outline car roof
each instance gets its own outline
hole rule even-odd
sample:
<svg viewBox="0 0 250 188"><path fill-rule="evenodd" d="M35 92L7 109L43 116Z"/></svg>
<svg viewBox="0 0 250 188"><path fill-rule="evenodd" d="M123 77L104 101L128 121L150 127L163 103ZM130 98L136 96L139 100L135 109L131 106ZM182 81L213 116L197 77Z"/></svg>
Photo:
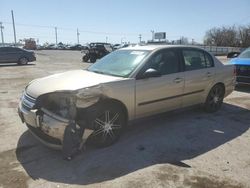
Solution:
<svg viewBox="0 0 250 188"><path fill-rule="evenodd" d="M0 48L17 48L19 47L7 46L1 46Z"/></svg>
<svg viewBox="0 0 250 188"><path fill-rule="evenodd" d="M89 44L95 44L106 45L110 45L110 43L97 42L94 42Z"/></svg>
<svg viewBox="0 0 250 188"><path fill-rule="evenodd" d="M9 46L4 46L0 47L0 49L21 49L23 48Z"/></svg>
<svg viewBox="0 0 250 188"><path fill-rule="evenodd" d="M172 48L187 48L200 49L204 50L203 49L196 46L182 45L138 45L134 46L131 46L124 48L118 50L139 50L152 51L161 49Z"/></svg>

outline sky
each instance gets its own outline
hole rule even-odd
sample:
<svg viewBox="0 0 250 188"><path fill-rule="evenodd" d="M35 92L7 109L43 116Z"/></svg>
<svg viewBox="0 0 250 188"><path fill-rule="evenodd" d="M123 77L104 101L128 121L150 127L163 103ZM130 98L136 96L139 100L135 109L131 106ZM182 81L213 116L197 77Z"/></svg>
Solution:
<svg viewBox="0 0 250 188"><path fill-rule="evenodd" d="M2 22L4 27L3 32L5 42L14 42L11 13L13 9L15 18L17 39L34 38L41 44L46 42L55 43L55 27L57 27L58 42L69 43L73 44L77 42L77 27L80 33L79 38L81 44L92 42L106 42L115 43L126 42L137 43L139 40L139 34L143 35L141 40L146 41L151 39L152 35L151 31L158 32L166 32L166 36L168 40L177 40L182 36L186 37L191 41L192 39L197 42L203 42L205 32L213 27L250 24L250 0L211 0L207 1L197 0L70 0L0 0L0 22Z"/></svg>

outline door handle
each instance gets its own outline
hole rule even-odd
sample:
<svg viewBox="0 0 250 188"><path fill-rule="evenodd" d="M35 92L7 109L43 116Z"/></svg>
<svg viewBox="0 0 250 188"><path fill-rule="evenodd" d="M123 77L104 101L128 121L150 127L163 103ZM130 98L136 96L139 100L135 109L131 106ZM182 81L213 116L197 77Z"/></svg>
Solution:
<svg viewBox="0 0 250 188"><path fill-rule="evenodd" d="M184 79L182 78L177 78L175 79L174 80L175 83L179 83Z"/></svg>
<svg viewBox="0 0 250 188"><path fill-rule="evenodd" d="M206 75L207 77L211 77L212 75L212 73L211 72L207 72Z"/></svg>

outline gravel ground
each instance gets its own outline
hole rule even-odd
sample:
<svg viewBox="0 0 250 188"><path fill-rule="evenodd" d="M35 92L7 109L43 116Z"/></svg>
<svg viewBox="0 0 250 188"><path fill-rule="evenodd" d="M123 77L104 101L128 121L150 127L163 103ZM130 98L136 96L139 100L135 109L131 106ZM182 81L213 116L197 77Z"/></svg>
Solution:
<svg viewBox="0 0 250 188"><path fill-rule="evenodd" d="M17 114L17 106L22 90L31 80L55 73L87 67L90 64L81 62L81 53L77 51L37 51L37 61L26 66L6 65L0 65L0 77L1 81L0 90L0 168L0 187L80 187L84 186L89 187L186 187L228 188L250 187L250 150L249 146L250 140L250 88L243 87L239 88L226 98L223 107L219 112L212 114L205 113L199 108L194 108L163 114L133 122L119 141L111 147L96 149L88 146L86 151L79 155L72 161L68 162L63 160L60 151L55 151L47 148L36 141L21 122ZM227 60L223 57L218 57L224 61Z"/></svg>

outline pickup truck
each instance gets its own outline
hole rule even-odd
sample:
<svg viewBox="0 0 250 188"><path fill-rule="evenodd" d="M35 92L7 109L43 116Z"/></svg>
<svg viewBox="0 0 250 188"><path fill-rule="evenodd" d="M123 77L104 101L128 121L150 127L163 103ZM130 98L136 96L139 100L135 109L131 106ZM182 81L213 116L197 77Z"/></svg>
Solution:
<svg viewBox="0 0 250 188"><path fill-rule="evenodd" d="M128 121L164 112L195 105L202 105L206 112L215 112L220 109L224 98L230 94L234 89L235 83L235 70L233 65L224 65L216 58L205 50L195 47L167 45L155 46L139 46L124 48L120 49L109 54L85 70L75 70L57 74L35 80L30 82L25 89L22 95L18 110L22 122L26 124L31 132L43 143L51 147L65 150L76 147L80 148L87 140L96 145L101 147L110 145L117 141L124 129Z"/></svg>

